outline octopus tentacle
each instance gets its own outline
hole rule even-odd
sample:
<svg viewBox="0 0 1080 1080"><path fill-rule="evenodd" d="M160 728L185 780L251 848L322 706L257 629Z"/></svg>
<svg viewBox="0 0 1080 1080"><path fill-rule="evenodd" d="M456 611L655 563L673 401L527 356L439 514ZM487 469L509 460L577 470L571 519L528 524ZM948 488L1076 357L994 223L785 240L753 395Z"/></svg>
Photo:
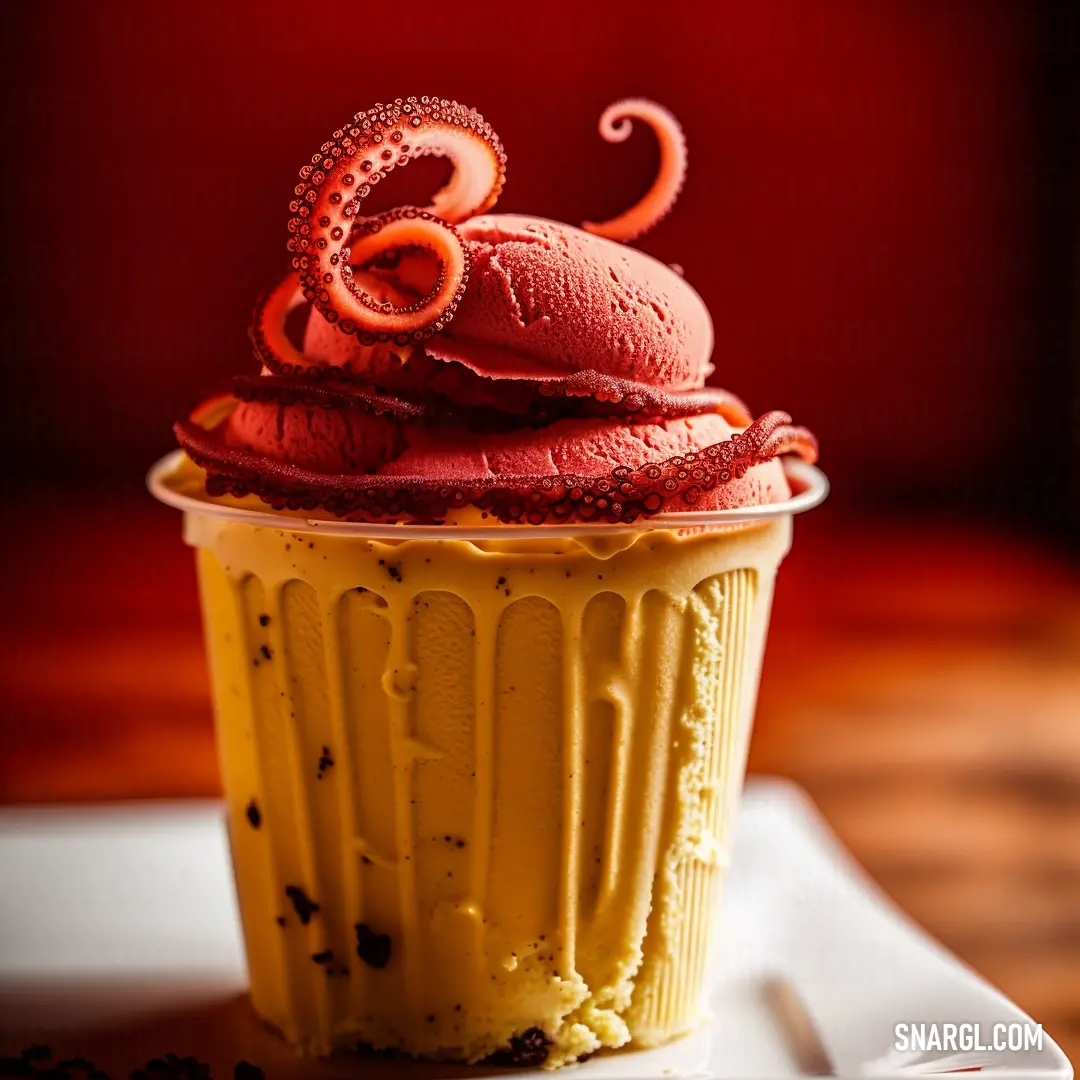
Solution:
<svg viewBox="0 0 1080 1080"><path fill-rule="evenodd" d="M378 416L386 415L405 420L436 419L440 412L427 403L414 401L390 394L383 393L374 387L358 383L327 380L312 381L285 376L261 375L257 376L239 376L233 379L233 389L236 400L244 402L262 402L283 405L300 404L309 407L321 407L327 409L352 408Z"/></svg>
<svg viewBox="0 0 1080 1080"><path fill-rule="evenodd" d="M277 285L260 296L254 308L249 334L255 356L264 369L276 375L297 375L312 378L341 378L341 370L317 360L297 348L286 333L286 321L294 311L309 304L301 287L291 275ZM403 363L411 356L412 346L396 344L386 347ZM362 335L363 344L374 344L374 336L370 341Z"/></svg>
<svg viewBox="0 0 1080 1080"><path fill-rule="evenodd" d="M802 426L785 423L776 427L762 445L761 451L766 457L793 454L810 463L816 462L818 455L818 440L810 430Z"/></svg>
<svg viewBox="0 0 1080 1080"><path fill-rule="evenodd" d="M616 241L628 242L634 240L657 224L672 208L683 186L687 169L687 151L685 138L677 120L666 108L648 99L634 99L618 100L603 111L599 123L599 132L606 141L613 143L625 141L631 132L633 119L638 119L650 126L658 139L660 150L660 164L658 173L647 193L639 202L618 216L603 222L584 222L582 227L590 233Z"/></svg>
<svg viewBox="0 0 1080 1080"><path fill-rule="evenodd" d="M541 424L571 417L676 418L718 414L735 427L744 427L753 421L741 400L719 387L669 394L644 385L614 380L599 382L589 377L595 373L587 372L541 386L531 399L518 399L519 411L504 411L502 400L478 403L468 394L457 402L427 393L423 386L395 389L380 387L377 382L347 378L330 369L317 375L264 373L258 376L242 375L233 379L233 395L240 401L319 406L329 409L348 408L425 420L454 419L472 431L511 430L522 423ZM480 379L469 372L466 378Z"/></svg>
<svg viewBox="0 0 1080 1080"><path fill-rule="evenodd" d="M338 318L337 326L344 332L357 334L363 344L372 344L377 340L392 340L399 346L442 329L453 316L468 277L470 256L456 230L432 214L406 206L356 224L349 248L343 248L338 280L363 310L362 315ZM437 279L427 294L411 305L401 306L374 298L354 281L350 259L360 265L390 248L426 247L436 255L441 265Z"/></svg>
<svg viewBox="0 0 1080 1080"><path fill-rule="evenodd" d="M192 412L189 419L191 423L206 430L211 430L217 427L226 420L236 407L236 400L233 394L221 393L204 400Z"/></svg>
<svg viewBox="0 0 1080 1080"><path fill-rule="evenodd" d="M539 396L549 398L581 398L591 400L589 415L631 416L636 413L654 416L691 415L702 412L717 412L735 426L746 426L753 420L745 403L735 395L720 388L709 387L693 391L668 392L656 387L585 370L573 374L563 379L553 379L539 384Z"/></svg>
<svg viewBox="0 0 1080 1080"><path fill-rule="evenodd" d="M403 344L430 336L449 323L467 281L468 253L452 225L491 208L501 191L505 175L505 155L497 135L479 113L455 101L426 97L402 99L357 114L350 123L337 130L301 172L291 207L289 247L304 296L341 330L369 339ZM440 258L443 268L435 287L421 301L403 308L377 302L356 286L349 267L361 249L369 257L387 246L427 247ZM424 209L407 208L373 219L362 218L359 208L372 187L396 167L425 155L449 156L455 167L451 178Z"/></svg>
<svg viewBox="0 0 1080 1080"><path fill-rule="evenodd" d="M312 365L310 359L292 344L286 333L286 321L290 313L306 303L302 288L290 276L261 296L255 305L249 334L256 357L265 368L275 372L288 372L304 370Z"/></svg>
<svg viewBox="0 0 1080 1080"><path fill-rule="evenodd" d="M777 411L763 415L740 434L706 448L633 469L621 465L607 474L434 479L376 474L326 473L281 462L223 442L220 428L210 432L192 421L175 424L177 439L191 458L210 472L205 486L210 496L256 494L275 509L314 509L319 506L340 517L367 520L435 520L470 503L506 523L542 524L569 520L631 522L677 504L695 505L705 493L745 475L746 471L782 452L793 452L809 462L816 460L816 443L806 430L792 426L788 414Z"/></svg>

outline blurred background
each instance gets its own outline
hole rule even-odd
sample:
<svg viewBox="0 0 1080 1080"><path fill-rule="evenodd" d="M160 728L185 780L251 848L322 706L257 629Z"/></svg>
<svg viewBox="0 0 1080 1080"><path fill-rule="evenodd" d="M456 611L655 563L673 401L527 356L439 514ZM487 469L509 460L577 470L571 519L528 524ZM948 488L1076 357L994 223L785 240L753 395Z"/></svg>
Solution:
<svg viewBox="0 0 1080 1080"><path fill-rule="evenodd" d="M613 147L595 132L602 107L623 95L654 96L682 120L690 146L689 179L675 211L639 245L662 260L681 264L714 313L716 382L741 394L756 411L783 407L818 433L834 492L827 506L797 521L795 548L782 572L750 768L797 778L868 870L907 911L1014 998L1080 1060L1080 324L1077 114L1080 34L1076 4L998 0L774 0L760 4L662 5L648 18L623 5L408 5L408 16L366 6L56 0L4 10L5 392L0 399L5 476L0 803L212 795L219 790L192 565L173 512L152 503L141 485L147 465L171 447L170 422L252 363L245 331L254 295L285 273L286 208L298 168L343 119L379 100L423 92L458 98L484 111L509 153L508 187L497 208L568 220L602 220L634 202L652 178L657 149L646 130ZM395 177L395 192L432 182L421 164Z"/></svg>

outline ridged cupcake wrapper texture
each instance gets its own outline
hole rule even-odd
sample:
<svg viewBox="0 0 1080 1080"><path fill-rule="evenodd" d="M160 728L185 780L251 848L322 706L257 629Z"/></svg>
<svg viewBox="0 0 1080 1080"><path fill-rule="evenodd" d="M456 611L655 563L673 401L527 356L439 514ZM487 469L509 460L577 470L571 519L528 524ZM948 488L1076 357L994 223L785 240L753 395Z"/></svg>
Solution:
<svg viewBox="0 0 1080 1080"><path fill-rule="evenodd" d="M656 1044L692 1028L699 1018L712 932L741 788L776 568L790 545L791 518L724 530L658 531L589 539L383 541L295 532L188 514L185 529L197 559L235 871L255 1009L301 1048L316 1055L361 1045L453 1060L499 1059L555 1066L604 1047Z"/></svg>

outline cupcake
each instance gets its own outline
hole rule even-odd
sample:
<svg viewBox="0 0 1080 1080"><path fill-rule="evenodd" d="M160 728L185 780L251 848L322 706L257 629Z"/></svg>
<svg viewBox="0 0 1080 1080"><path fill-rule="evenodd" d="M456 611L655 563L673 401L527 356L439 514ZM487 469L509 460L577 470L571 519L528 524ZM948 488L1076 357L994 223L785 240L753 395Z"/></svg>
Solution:
<svg viewBox="0 0 1080 1080"><path fill-rule="evenodd" d="M154 492L185 510L185 537L196 553L234 865L255 1010L305 1052L319 1055L362 1047L431 1059L556 1067L608 1048L653 1046L690 1030L700 1019L714 922L738 805L776 570L791 543L792 512L822 496L814 438L779 411L754 418L734 395L708 387L713 325L701 299L677 271L625 245L670 210L685 175L685 141L672 116L649 101L623 101L604 112L600 133L617 141L636 117L654 129L662 148L659 175L642 202L614 220L578 228L545 219L489 213L504 183L505 153L481 115L453 101L424 97L375 106L342 125L302 169L289 216L292 273L257 304L251 334L258 368L175 427L182 451L154 470ZM454 175L426 206L366 216L364 198L392 170L428 153L450 157Z"/></svg>

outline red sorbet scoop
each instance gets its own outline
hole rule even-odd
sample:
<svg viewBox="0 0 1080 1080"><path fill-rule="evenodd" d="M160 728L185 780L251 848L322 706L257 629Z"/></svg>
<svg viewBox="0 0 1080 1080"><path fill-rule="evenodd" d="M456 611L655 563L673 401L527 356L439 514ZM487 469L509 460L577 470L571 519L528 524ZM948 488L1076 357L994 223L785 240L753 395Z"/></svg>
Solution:
<svg viewBox="0 0 1080 1080"><path fill-rule="evenodd" d="M274 506L315 509L359 520L434 520L470 504L504 521L631 520L663 510L714 509L783 501L790 493L778 456L816 457L814 437L777 410L753 420L743 404L726 391L705 387L713 343L712 319L698 293L673 269L626 244L670 211L686 175L686 143L672 114L648 101L627 98L605 111L599 130L611 142L626 137L633 118L650 125L660 144L660 170L645 196L625 213L582 229L538 217L488 214L503 186L506 160L497 136L481 115L457 102L421 96L360 112L333 134L301 172L288 220L294 276L267 293L257 305L250 337L263 374L237 378L231 410L218 403L176 428L182 446L208 473L209 494L257 494ZM427 205L367 214L365 199L395 169L431 153L451 158L454 173Z"/></svg>
<svg viewBox="0 0 1080 1080"><path fill-rule="evenodd" d="M455 361L490 379L544 381L588 370L670 391L700 388L712 369L709 362L713 341L711 318L697 291L667 266L637 250L560 223L518 215L482 215L457 227L471 257L470 280L451 323L416 347L440 361ZM342 334L315 311L309 320L303 351L315 360L357 371L372 363L372 352L354 336Z"/></svg>

